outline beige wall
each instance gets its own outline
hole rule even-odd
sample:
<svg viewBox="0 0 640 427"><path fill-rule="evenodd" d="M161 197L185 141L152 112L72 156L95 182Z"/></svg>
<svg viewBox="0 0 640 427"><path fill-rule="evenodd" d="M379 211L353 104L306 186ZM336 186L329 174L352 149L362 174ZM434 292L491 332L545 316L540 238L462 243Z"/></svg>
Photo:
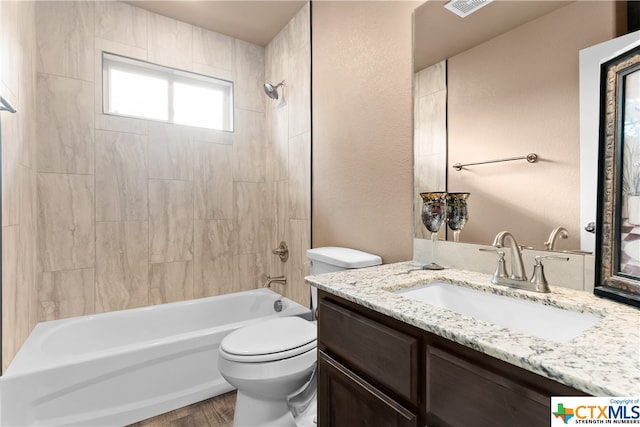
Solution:
<svg viewBox="0 0 640 427"><path fill-rule="evenodd" d="M5 112L0 113L2 140L2 335L2 368L4 372L13 357L37 322L36 255L36 169L35 147L36 139L35 127L36 115L35 78L36 46L34 2L0 1L0 92L17 110L16 115Z"/></svg>
<svg viewBox="0 0 640 427"><path fill-rule="evenodd" d="M578 50L615 37L615 2L576 2L454 57L448 60L448 191L469 191L469 220L460 238L468 242L489 244L500 230L513 231L521 245L541 248L554 227L563 226L569 231L570 239L558 241L558 249L580 249L579 153ZM536 152L541 158L535 165L523 161L477 166L458 172L451 169L452 164L524 155Z"/></svg>
<svg viewBox="0 0 640 427"><path fill-rule="evenodd" d="M312 180L312 243L314 247L334 245L351 247L380 255L386 263L412 258L412 175L412 12L419 2L344 2L322 1L312 3L313 125Z"/></svg>

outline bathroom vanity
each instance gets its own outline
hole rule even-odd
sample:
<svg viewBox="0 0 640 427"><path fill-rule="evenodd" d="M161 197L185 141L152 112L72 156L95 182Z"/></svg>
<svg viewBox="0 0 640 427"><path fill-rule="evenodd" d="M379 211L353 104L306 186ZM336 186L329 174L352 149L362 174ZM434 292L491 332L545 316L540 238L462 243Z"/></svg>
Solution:
<svg viewBox="0 0 640 427"><path fill-rule="evenodd" d="M550 396L591 395L640 396L640 311L603 300L586 293L553 287L552 294L536 294L490 285L490 276L457 270L445 270L441 272L413 271L410 263L399 263L372 268L307 277L308 282L319 289L318 346L318 417L320 426L515 426L548 426L551 414ZM567 342L552 342L432 305L406 298L392 291L436 280L453 282L460 285L574 311L583 311L600 316L598 322L583 333Z"/></svg>

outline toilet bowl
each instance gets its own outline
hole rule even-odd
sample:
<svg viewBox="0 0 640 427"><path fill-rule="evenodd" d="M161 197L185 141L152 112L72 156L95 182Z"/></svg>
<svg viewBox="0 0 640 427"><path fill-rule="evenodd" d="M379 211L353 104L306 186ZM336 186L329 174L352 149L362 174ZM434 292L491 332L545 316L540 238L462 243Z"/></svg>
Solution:
<svg viewBox="0 0 640 427"><path fill-rule="evenodd" d="M280 426L295 427L296 424L287 404L287 397L303 386L309 381L314 370L316 361L317 331L315 324L298 317L287 317L270 320L239 329L225 337L219 349L219 368L222 375L229 383L238 389L234 419L234 426Z"/></svg>
<svg viewBox="0 0 640 427"><path fill-rule="evenodd" d="M229 334L223 339L219 348L219 369L221 374L230 384L238 389L234 418L234 427L296 427L296 421L286 401L302 389L310 387L317 360L317 324L297 317L284 317L266 321L239 329ZM310 273L315 274L364 267L381 264L381 257L347 248L327 247L308 250L307 255L310 262ZM316 289L312 288L311 302L314 312L316 307Z"/></svg>

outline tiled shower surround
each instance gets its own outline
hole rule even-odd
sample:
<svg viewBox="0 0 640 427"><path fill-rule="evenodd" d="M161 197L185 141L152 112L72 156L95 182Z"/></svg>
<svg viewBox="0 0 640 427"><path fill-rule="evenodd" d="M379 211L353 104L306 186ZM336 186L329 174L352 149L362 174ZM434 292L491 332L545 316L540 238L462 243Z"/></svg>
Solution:
<svg viewBox="0 0 640 427"><path fill-rule="evenodd" d="M2 353L2 366L6 367L37 322L36 253L37 239L36 166L36 63L35 6L34 2L0 1L0 90L16 109L18 114L0 113L2 137L2 294L2 328L3 332Z"/></svg>
<svg viewBox="0 0 640 427"><path fill-rule="evenodd" d="M35 11L36 55L35 99L37 104L33 183L35 249L33 294L20 300L11 318L4 318L3 364L5 368L36 322L208 296L260 287L269 275L286 274L289 284L273 288L300 303L308 304L308 290L302 278L306 273L305 251L309 247L310 211L310 79L309 4L264 48L117 2L99 2L35 2ZM231 133L102 114L101 51L108 52L234 81L235 131ZM261 89L264 81L278 82L286 78L285 103L269 100ZM270 252L284 239L292 252L286 265ZM9 276L3 287L21 288L20 278ZM12 258L4 254L3 273ZM3 244L12 236L3 229ZM5 197L3 207L12 201ZM25 331L16 337L14 330Z"/></svg>

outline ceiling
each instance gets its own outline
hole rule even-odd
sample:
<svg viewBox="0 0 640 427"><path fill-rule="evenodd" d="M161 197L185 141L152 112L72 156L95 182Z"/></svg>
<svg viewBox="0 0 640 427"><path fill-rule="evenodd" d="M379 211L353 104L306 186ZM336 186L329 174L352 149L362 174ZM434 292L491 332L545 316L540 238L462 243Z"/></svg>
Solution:
<svg viewBox="0 0 640 427"><path fill-rule="evenodd" d="M430 0L416 9L414 16L414 70L418 71L471 48L483 42L573 2L567 1L513 0L495 0L465 18L460 17L444 8L445 0Z"/></svg>
<svg viewBox="0 0 640 427"><path fill-rule="evenodd" d="M220 33L261 46L266 46L308 1L281 1L246 1L242 0L230 1L207 0L203 1L178 0L174 1L142 1L125 1L127 3L167 17L173 18L196 26Z"/></svg>
<svg viewBox="0 0 640 427"><path fill-rule="evenodd" d="M569 4L574 1L506 0L496 0L463 19L443 7L448 0L429 0L416 9L414 16L414 70L418 71L468 49L530 21ZM184 0L165 1L145 0L130 1L126 3L203 28L220 33L261 46L266 46L308 1L290 0L277 1L263 0L204 0L200 1Z"/></svg>

